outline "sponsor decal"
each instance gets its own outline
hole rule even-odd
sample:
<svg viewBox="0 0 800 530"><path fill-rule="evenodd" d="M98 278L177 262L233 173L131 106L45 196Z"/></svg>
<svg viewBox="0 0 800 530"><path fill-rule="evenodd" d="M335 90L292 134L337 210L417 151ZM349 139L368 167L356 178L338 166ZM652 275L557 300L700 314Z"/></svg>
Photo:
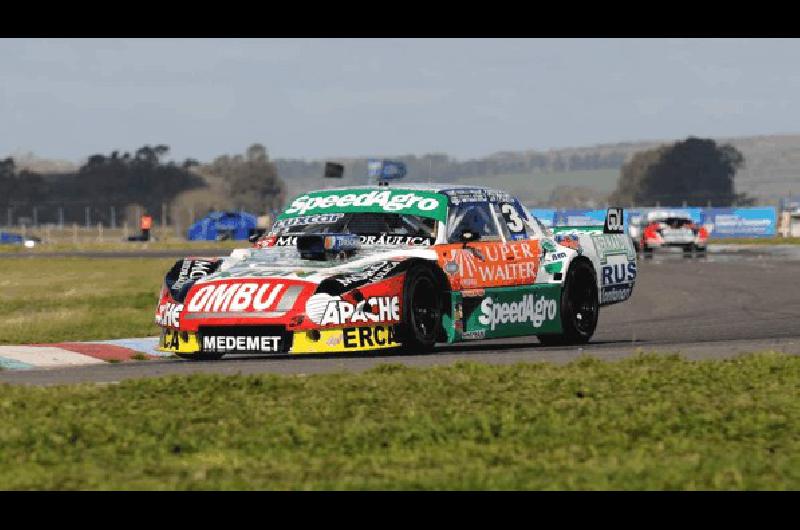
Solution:
<svg viewBox="0 0 800 530"><path fill-rule="evenodd" d="M162 351L166 351L182 353L192 353L200 350L200 346L195 333L163 328L162 329L158 350Z"/></svg>
<svg viewBox="0 0 800 530"><path fill-rule="evenodd" d="M178 292L186 283L197 280L206 276L214 271L218 264L218 260L197 260L185 259L182 263L176 280L169 286L172 292Z"/></svg>
<svg viewBox="0 0 800 530"><path fill-rule="evenodd" d="M355 304L342 300L332 300L328 302L319 325L341 325L351 323L397 322L401 319L399 296L374 296Z"/></svg>
<svg viewBox="0 0 800 530"><path fill-rule="evenodd" d="M306 216L301 216L277 220L273 225L272 232L278 232L284 229L289 228L294 226L316 224L331 224L340 220L345 215L342 213L333 213L329 214L321 214Z"/></svg>
<svg viewBox="0 0 800 530"><path fill-rule="evenodd" d="M305 273L300 269L296 270L258 269L248 267L244 267L221 272L215 273L214 277L207 281L216 281L222 279L227 279L250 278L257 279L279 277L283 277L293 275L302 275Z"/></svg>
<svg viewBox="0 0 800 530"><path fill-rule="evenodd" d="M325 236L324 241L324 246L325 250L334 252L341 251L352 251L358 249L360 246L360 239L357 235L351 234L336 234L338 235Z"/></svg>
<svg viewBox="0 0 800 530"><path fill-rule="evenodd" d="M259 352L279 352L280 336L234 336L226 335L224 336L212 335L202 337L202 347L203 351L220 353L223 352L244 351Z"/></svg>
<svg viewBox="0 0 800 530"><path fill-rule="evenodd" d="M361 245L366 245L383 246L381 245L392 246L402 245L411 246L430 246L435 239L431 237L425 237L398 235L390 235L383 233L385 234L373 235L360 235Z"/></svg>
<svg viewBox="0 0 800 530"><path fill-rule="evenodd" d="M628 260L635 260L635 252L631 243L630 237L624 234L601 234L593 233L590 234L602 264L606 264L608 256L623 255L627 256Z"/></svg>
<svg viewBox="0 0 800 530"><path fill-rule="evenodd" d="M159 306L155 319L155 323L160 326L179 328L179 320L180 312L183 310L184 304L164 303Z"/></svg>
<svg viewBox="0 0 800 530"><path fill-rule="evenodd" d="M636 261L631 261L626 264L625 263L610 265L606 265L601 268L601 282L603 286L628 283L635 281L637 272Z"/></svg>
<svg viewBox="0 0 800 530"><path fill-rule="evenodd" d="M558 261L566 258L567 254L564 252L558 252L550 254L549 254L547 258L547 261Z"/></svg>
<svg viewBox="0 0 800 530"><path fill-rule="evenodd" d="M557 313L557 301L543 296L538 297L534 294L525 294L519 302L495 302L491 296L484 299L480 306L481 314L478 319L480 323L494 331L498 324L530 323L532 327L539 328L547 321L555 320Z"/></svg>
<svg viewBox="0 0 800 530"><path fill-rule="evenodd" d="M581 246L580 241L578 236L574 234L556 234L554 237L557 243L563 246L579 251L581 250Z"/></svg>
<svg viewBox="0 0 800 530"><path fill-rule="evenodd" d="M377 212L404 213L434 218L444 221L446 217L447 202L446 197L438 193L404 189L378 190L354 189L334 191L326 190L310 193L296 198L280 217L280 221L289 217L294 217L317 213L331 213L335 209L337 213L360 212Z"/></svg>
<svg viewBox="0 0 800 530"><path fill-rule="evenodd" d="M337 276L333 278L337 282L344 287L349 287L356 283L362 283L367 281L374 282L382 280L400 264L400 261L379 261L367 267L361 271L347 275Z"/></svg>
<svg viewBox="0 0 800 530"><path fill-rule="evenodd" d="M461 338L467 340L477 340L485 338L486 334L485 330L476 330L472 331L462 332Z"/></svg>
<svg viewBox="0 0 800 530"><path fill-rule="evenodd" d="M462 297L468 298L466 297L483 297L485 294L485 289L466 289L461 291Z"/></svg>
<svg viewBox="0 0 800 530"><path fill-rule="evenodd" d="M479 189L454 189L452 190L446 190L442 191L449 197L450 204L457 205L465 203L486 202L488 199L485 190Z"/></svg>
<svg viewBox="0 0 800 530"><path fill-rule="evenodd" d="M241 283L216 283L204 285L197 290L187 304L187 311L191 313L197 312L258 311L265 311L271 308L276 304L278 297L284 290L286 286L282 283L267 283L243 282Z"/></svg>
<svg viewBox="0 0 800 530"><path fill-rule="evenodd" d="M344 328L342 331L343 335L343 346L347 349L369 348L395 346L398 345L395 327L391 325L389 326L355 327Z"/></svg>
<svg viewBox="0 0 800 530"><path fill-rule="evenodd" d="M631 296L632 288L630 284L625 284L621 285L603 286L601 293L602 302L605 303L617 302L625 300Z"/></svg>
<svg viewBox="0 0 800 530"><path fill-rule="evenodd" d="M424 237L401 235L390 235L385 233L374 235L358 235L361 246L428 246L432 245L435 239L431 237ZM262 248L272 246L291 247L296 246L297 236L273 236L261 240L260 245Z"/></svg>
<svg viewBox="0 0 800 530"><path fill-rule="evenodd" d="M625 300L631 296L633 285L637 275L637 269L635 260L626 263L606 265L601 268L601 303L608 303L617 302Z"/></svg>
<svg viewBox="0 0 800 530"><path fill-rule="evenodd" d="M447 274L454 289L507 286L534 283L539 265L539 247L537 241L517 241L513 242L483 242L470 243L466 249L460 244L436 246L440 265Z"/></svg>
<svg viewBox="0 0 800 530"><path fill-rule="evenodd" d="M456 205L464 203L481 202L510 202L514 199L506 192L491 190L487 190L479 188L460 188L456 189L442 190L442 193L446 194L450 200L451 204Z"/></svg>

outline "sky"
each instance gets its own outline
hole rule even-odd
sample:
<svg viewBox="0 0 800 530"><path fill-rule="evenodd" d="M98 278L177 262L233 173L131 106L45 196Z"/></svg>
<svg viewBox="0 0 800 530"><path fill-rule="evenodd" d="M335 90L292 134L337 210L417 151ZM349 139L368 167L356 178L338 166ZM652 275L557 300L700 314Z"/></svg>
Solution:
<svg viewBox="0 0 800 530"><path fill-rule="evenodd" d="M145 144L171 146L170 158L209 161L221 154L243 153L251 143L263 143L272 158L314 158L442 153L466 160L505 150L548 149L630 141L679 139L690 135L722 137L800 132L800 39L753 39L0 39L0 155L31 151L40 157L80 162L91 154L133 150Z"/></svg>

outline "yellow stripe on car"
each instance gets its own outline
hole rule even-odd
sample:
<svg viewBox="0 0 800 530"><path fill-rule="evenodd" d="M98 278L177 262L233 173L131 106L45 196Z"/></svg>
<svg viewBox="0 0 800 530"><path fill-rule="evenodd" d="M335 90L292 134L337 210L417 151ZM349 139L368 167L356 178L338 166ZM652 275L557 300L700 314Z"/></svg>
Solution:
<svg viewBox="0 0 800 530"><path fill-rule="evenodd" d="M171 329L162 328L158 350L163 352L182 353L195 353L201 351L201 346L197 334L192 332L183 332Z"/></svg>
<svg viewBox="0 0 800 530"><path fill-rule="evenodd" d="M366 351L400 346L400 342L397 342L395 328L391 325L367 326L304 331L295 331L293 339L292 353L297 354L329 353L336 352Z"/></svg>

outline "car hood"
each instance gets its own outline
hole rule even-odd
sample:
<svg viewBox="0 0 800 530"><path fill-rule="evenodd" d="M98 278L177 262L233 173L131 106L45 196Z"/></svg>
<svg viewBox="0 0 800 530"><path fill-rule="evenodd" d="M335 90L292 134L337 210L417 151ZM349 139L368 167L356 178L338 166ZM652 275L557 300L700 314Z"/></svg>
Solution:
<svg viewBox="0 0 800 530"><path fill-rule="evenodd" d="M323 261L303 259L295 248L286 248L270 247L262 249L236 249L223 263L217 271L197 281L198 285L204 283L221 280L241 278L259 278L278 277L288 280L297 280L314 283L319 283L330 277L337 275L358 272L381 261L400 261L412 257L436 260L436 252L428 248L398 247L391 246L379 247L360 248L357 253L348 258Z"/></svg>

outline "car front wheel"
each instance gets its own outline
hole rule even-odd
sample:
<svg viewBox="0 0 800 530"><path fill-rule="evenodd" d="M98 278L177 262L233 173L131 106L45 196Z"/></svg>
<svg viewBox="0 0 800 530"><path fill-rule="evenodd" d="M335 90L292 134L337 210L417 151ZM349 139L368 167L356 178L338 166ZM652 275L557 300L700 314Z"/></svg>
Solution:
<svg viewBox="0 0 800 530"><path fill-rule="evenodd" d="M399 325L399 338L402 344L402 349L411 353L423 353L431 351L434 347L442 324L442 316L440 290L432 270L425 266L414 266L407 272L403 292L402 324Z"/></svg>

